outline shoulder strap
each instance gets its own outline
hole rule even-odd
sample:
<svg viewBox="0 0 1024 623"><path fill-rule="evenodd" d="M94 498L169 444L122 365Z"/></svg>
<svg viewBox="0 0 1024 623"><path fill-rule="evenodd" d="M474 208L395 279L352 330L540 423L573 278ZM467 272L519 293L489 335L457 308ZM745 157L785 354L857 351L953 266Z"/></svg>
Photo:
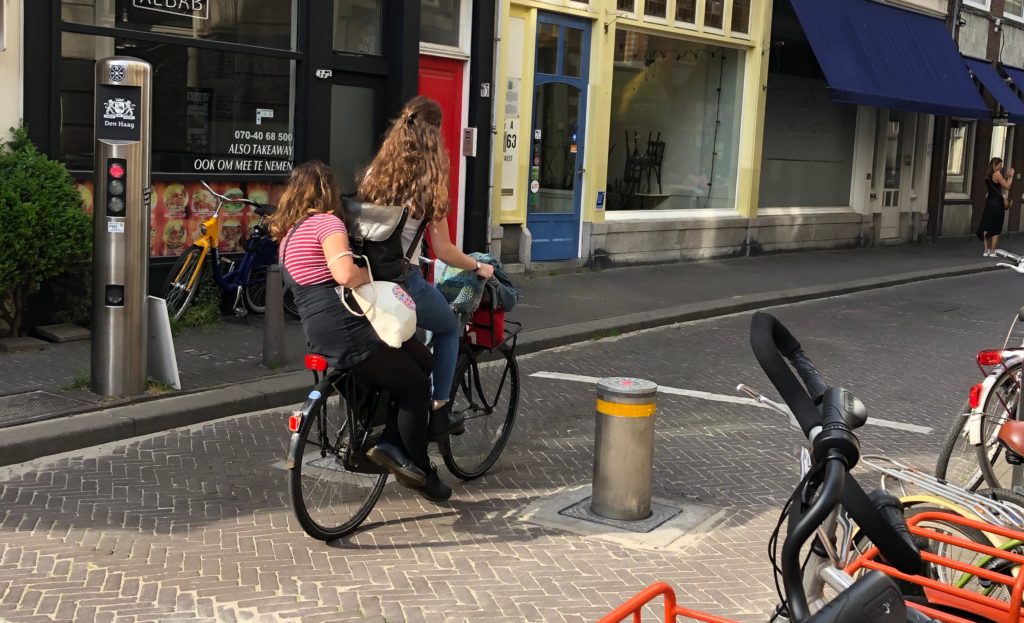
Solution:
<svg viewBox="0 0 1024 623"><path fill-rule="evenodd" d="M425 230L429 221L425 215L417 230L417 232L413 240L405 254L405 259L410 262L412 256L424 235Z"/></svg>
<svg viewBox="0 0 1024 623"><path fill-rule="evenodd" d="M282 243L280 253L279 262L283 265L285 261L286 248L292 237L298 229L309 217L308 215L299 220L291 229Z"/></svg>

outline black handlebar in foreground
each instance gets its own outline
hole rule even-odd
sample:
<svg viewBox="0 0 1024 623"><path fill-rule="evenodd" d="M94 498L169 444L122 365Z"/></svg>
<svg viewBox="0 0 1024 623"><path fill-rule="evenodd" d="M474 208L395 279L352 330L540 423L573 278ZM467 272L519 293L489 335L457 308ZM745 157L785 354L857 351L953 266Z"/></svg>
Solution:
<svg viewBox="0 0 1024 623"><path fill-rule="evenodd" d="M911 574L919 574L922 564L920 553L911 540L905 539L895 525L903 523L888 515L883 515L849 472L859 455L856 438L840 414L829 402L841 392L830 390L791 332L772 315L758 311L752 318L750 341L755 356L763 370L793 413L805 435L812 440L813 454L819 463L825 462L825 477L819 494L811 507L791 519L791 525L783 552L782 569L792 621L799 623L809 618L806 596L803 589L799 560L799 550L839 501L873 543L877 546L885 559L900 571ZM824 418L815 405L824 396L829 417ZM802 385L783 357L789 359L803 381Z"/></svg>

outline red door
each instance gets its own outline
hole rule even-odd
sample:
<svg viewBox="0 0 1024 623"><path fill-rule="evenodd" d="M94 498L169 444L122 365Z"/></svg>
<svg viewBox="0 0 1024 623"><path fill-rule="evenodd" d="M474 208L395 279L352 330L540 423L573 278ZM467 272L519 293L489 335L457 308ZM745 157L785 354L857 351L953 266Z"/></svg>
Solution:
<svg viewBox="0 0 1024 623"><path fill-rule="evenodd" d="M460 215L459 197L461 173L462 168L461 139L463 103L463 75L464 61L459 60L426 56L421 56L419 68L419 93L438 102L443 112L442 135L451 161L451 174L449 194L451 206L448 218L449 229L453 243L459 246L457 234Z"/></svg>

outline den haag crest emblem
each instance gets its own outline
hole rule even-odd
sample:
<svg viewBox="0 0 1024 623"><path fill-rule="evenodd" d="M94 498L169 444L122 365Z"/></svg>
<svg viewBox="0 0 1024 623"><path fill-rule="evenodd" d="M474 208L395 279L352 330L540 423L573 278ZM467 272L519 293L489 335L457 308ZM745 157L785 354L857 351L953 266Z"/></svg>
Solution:
<svg viewBox="0 0 1024 623"><path fill-rule="evenodd" d="M132 102L123 98L112 98L107 100L104 106L104 113L103 118L109 120L114 120L133 121L136 119L135 114L135 104Z"/></svg>
<svg viewBox="0 0 1024 623"><path fill-rule="evenodd" d="M109 76L112 82L120 82L124 80L126 76L126 68L122 65L112 65L109 69Z"/></svg>

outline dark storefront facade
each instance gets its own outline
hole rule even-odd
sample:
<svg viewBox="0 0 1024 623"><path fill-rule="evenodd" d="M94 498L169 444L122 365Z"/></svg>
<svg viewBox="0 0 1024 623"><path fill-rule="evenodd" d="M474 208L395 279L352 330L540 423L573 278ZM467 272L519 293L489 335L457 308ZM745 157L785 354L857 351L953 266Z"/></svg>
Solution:
<svg viewBox="0 0 1024 623"><path fill-rule="evenodd" d="M355 175L369 162L389 119L419 90L421 3L384 0L35 0L25 5L25 117L32 139L48 154L63 161L79 181L87 209L91 209L91 173L93 158L93 69L96 59L114 55L136 56L153 64L153 102L152 164L154 188L151 255L155 258L172 258L189 246L201 222L215 206L198 181L205 180L218 192L275 203L293 165L313 158L329 162L348 192L354 188ZM222 251L236 251L254 217L240 206L224 207ZM427 1L432 25L452 14L465 11L460 0ZM493 37L493 12L473 11L472 39ZM482 177L486 195L487 171L479 172L471 157L465 161L466 197L470 197ZM471 113L490 112L489 102L473 101L480 87L470 84L467 108ZM489 83L490 65L485 72L471 66L469 79ZM490 150L488 132L480 132L479 150ZM466 214L467 233L477 215Z"/></svg>

